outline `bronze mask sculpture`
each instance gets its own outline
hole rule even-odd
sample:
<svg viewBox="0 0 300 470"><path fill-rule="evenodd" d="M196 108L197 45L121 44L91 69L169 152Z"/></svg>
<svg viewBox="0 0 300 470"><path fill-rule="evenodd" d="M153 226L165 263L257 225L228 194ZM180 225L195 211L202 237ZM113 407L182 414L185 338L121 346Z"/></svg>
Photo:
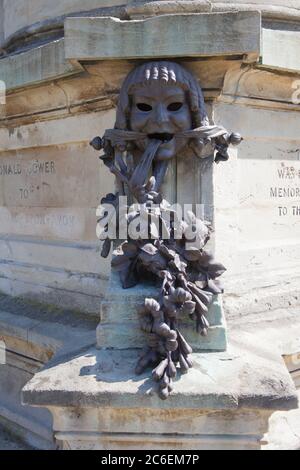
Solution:
<svg viewBox="0 0 300 470"><path fill-rule="evenodd" d="M97 137L90 143L95 149L104 151L103 162L116 177L117 194L110 194L102 200L102 204L111 204L119 214L117 230L123 222L126 226L137 220L141 236L127 238L114 252L112 268L120 273L123 288L130 288L147 278L159 285L156 298L147 298L139 313L141 327L148 337L148 344L137 364L136 373L141 374L151 365L153 379L158 383L160 397L165 400L173 390L173 379L177 376L179 366L181 373L187 373L192 366L192 349L180 332L180 320L183 315L193 319L199 335L206 336L209 328L208 312L214 296L223 292L218 280L225 270L205 248L211 233L211 226L190 211L183 220L161 194L161 188L170 160L189 151L199 158L205 145L211 144L216 151L215 162L226 161L229 157L227 151L230 144L237 145L242 140L239 134L230 134L222 127L209 124L202 91L196 79L179 64L167 61L145 63L133 70L124 81L120 95L115 129L107 130L103 138ZM107 237L104 230L102 256L108 257L113 240ZM130 209L119 206L119 196L128 196L135 205Z"/></svg>

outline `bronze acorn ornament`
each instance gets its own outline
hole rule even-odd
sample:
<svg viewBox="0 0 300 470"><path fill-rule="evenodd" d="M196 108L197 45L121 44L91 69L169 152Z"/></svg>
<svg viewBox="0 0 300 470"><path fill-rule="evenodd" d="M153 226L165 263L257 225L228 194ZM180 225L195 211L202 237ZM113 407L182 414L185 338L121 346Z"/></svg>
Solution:
<svg viewBox="0 0 300 470"><path fill-rule="evenodd" d="M99 151L103 149L103 139L100 137L98 136L94 138L90 143L90 144L95 150Z"/></svg>

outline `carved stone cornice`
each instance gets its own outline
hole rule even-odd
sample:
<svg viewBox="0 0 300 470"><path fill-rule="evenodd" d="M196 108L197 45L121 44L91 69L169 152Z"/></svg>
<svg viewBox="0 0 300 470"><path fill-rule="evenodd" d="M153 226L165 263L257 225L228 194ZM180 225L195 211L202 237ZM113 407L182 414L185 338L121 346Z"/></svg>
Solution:
<svg viewBox="0 0 300 470"><path fill-rule="evenodd" d="M270 4L265 0L253 0L248 2L234 1L202 0L156 0L150 1L138 0L134 1L126 0L113 0L110 7L110 1L99 1L99 7L91 10L89 3L85 4L85 11L78 11L60 6L59 12L52 6L53 16L43 20L38 13L35 17L33 8L28 9L31 13L32 23L25 18L16 22L15 28L7 22L7 33L4 32L2 39L0 34L0 46L4 54L10 53L16 50L33 47L44 41L48 41L62 37L65 18L69 16L83 17L90 16L110 16L122 19L135 19L167 14L232 12L243 11L258 11L262 12L263 23L271 25L278 22L291 30L300 26L300 2L296 0L278 0ZM6 7L8 11L13 8L13 2L9 2ZM64 10L65 14L58 14Z"/></svg>

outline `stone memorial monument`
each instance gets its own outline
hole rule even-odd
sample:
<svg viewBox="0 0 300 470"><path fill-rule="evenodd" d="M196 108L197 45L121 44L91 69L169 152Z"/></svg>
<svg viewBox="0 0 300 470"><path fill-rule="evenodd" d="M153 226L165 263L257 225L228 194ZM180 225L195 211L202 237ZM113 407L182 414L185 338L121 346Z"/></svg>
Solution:
<svg viewBox="0 0 300 470"><path fill-rule="evenodd" d="M46 0L0 0L0 80L6 90L5 102L0 104L0 338L3 359L0 363L0 424L36 448L89 449L245 449L300 448L299 412L300 280L299 104L300 100L300 1L136 0L99 0L50 2Z"/></svg>

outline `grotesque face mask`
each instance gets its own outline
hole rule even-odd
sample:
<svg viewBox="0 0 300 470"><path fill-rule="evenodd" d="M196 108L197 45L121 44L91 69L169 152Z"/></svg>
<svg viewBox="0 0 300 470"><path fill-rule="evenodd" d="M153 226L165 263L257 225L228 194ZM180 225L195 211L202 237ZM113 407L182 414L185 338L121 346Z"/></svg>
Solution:
<svg viewBox="0 0 300 470"><path fill-rule="evenodd" d="M147 138L136 142L137 147L142 151L146 149L151 139L161 140L162 141L155 158L157 160L168 160L172 158L187 145L187 139L175 135L181 132L192 129L192 119L189 105L187 99L186 93L180 86L171 84L166 84L160 81L152 81L146 84L135 85L131 93L131 105L130 124L131 130L147 134Z"/></svg>

